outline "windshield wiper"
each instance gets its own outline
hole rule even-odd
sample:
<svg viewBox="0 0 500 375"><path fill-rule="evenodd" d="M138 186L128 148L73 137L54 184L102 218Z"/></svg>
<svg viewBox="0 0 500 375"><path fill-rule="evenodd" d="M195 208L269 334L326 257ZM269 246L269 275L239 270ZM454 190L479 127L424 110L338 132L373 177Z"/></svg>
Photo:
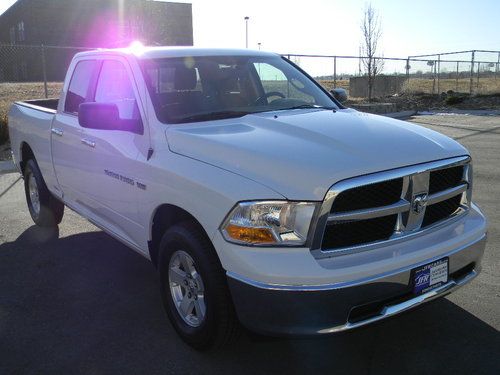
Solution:
<svg viewBox="0 0 500 375"><path fill-rule="evenodd" d="M253 112L243 111L231 111L225 110L227 111L217 111L205 113L196 114L189 116L175 119L175 123L182 123L194 121L204 121L222 119L231 118L242 117L248 114L251 114Z"/></svg>
<svg viewBox="0 0 500 375"><path fill-rule="evenodd" d="M294 106L285 108L281 108L278 110L283 110L302 109L310 109L308 108L315 109L320 109L331 110L336 111L336 108L312 104L302 104Z"/></svg>

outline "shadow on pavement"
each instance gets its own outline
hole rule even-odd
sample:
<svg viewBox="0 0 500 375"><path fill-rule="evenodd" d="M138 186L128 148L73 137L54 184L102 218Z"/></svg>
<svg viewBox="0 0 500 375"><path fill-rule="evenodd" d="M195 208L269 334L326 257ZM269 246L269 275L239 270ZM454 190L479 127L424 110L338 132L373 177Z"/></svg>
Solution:
<svg viewBox="0 0 500 375"><path fill-rule="evenodd" d="M59 239L58 231L43 229L33 226L24 232L16 241L0 245L0 373L121 373L147 374L186 373L207 374L212 373L253 374L284 373L423 373L500 373L499 359L500 339L498 331L446 299L438 300L415 311L373 326L326 338L294 340L258 338L245 334L240 341L226 350L213 353L199 353L184 345L167 321L160 300L157 275L149 262L102 232L83 233Z"/></svg>

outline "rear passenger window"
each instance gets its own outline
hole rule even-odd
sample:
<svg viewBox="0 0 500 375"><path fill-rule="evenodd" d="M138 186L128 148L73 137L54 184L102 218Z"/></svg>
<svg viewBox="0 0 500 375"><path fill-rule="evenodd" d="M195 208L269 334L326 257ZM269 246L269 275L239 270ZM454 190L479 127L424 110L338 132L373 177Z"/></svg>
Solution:
<svg viewBox="0 0 500 375"><path fill-rule="evenodd" d="M80 104L86 101L87 94L93 73L97 62L93 60L80 61L76 66L71 79L66 98L64 110L65 112L77 114L78 110Z"/></svg>

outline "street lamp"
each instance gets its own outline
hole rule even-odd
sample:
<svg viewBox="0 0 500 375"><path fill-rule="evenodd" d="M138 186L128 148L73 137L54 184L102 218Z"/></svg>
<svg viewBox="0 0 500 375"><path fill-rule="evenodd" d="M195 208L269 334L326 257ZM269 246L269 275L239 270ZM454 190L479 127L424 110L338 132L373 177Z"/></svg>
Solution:
<svg viewBox="0 0 500 375"><path fill-rule="evenodd" d="M261 42L258 42L258 49L261 50Z"/></svg>
<svg viewBox="0 0 500 375"><path fill-rule="evenodd" d="M244 18L246 26L246 48L248 48L248 22L249 18L250 17L246 16Z"/></svg>

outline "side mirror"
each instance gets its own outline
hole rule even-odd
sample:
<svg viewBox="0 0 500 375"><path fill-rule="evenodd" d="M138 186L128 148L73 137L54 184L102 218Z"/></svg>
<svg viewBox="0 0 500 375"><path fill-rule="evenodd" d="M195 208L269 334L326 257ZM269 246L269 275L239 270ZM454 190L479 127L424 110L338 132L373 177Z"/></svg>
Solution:
<svg viewBox="0 0 500 375"><path fill-rule="evenodd" d="M345 89L339 88L334 88L336 89L332 89L330 92L333 96L336 99L341 103L345 102L348 98L347 92Z"/></svg>
<svg viewBox="0 0 500 375"><path fill-rule="evenodd" d="M117 104L113 103L105 103L87 102L79 105L78 118L80 126L85 128L105 130L116 130L127 131L139 134L143 134L143 127L141 119L120 119L119 110Z"/></svg>

